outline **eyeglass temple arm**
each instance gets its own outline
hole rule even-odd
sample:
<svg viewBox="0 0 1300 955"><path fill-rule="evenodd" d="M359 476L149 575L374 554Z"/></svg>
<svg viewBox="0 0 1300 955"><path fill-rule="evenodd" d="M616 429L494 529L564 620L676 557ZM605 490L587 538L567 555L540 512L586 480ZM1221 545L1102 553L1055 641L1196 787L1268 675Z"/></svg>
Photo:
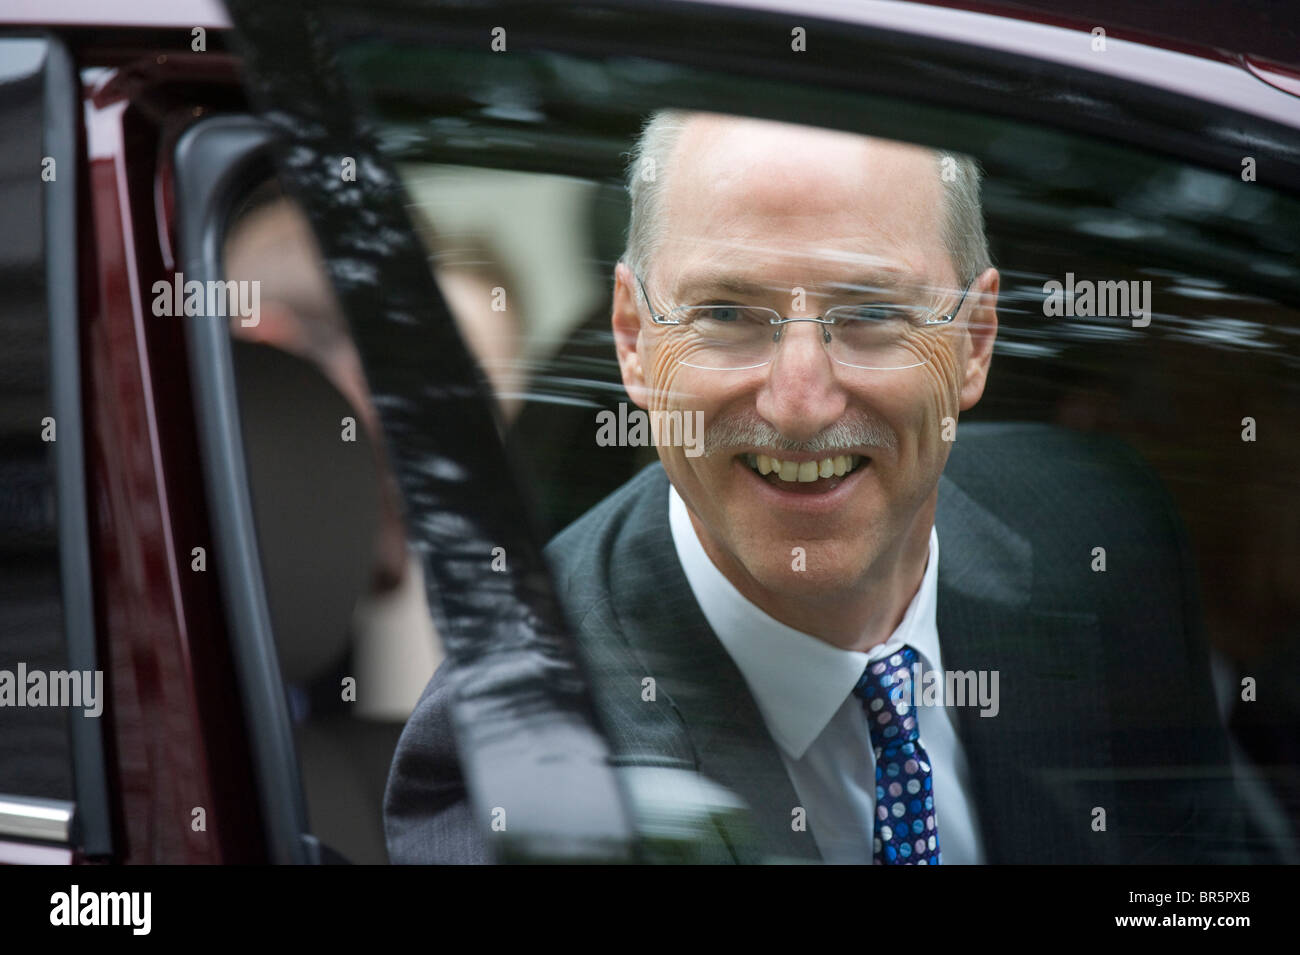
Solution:
<svg viewBox="0 0 1300 955"><path fill-rule="evenodd" d="M958 302L952 311L942 316L947 322L951 322L955 320L956 316L960 311L963 305L969 291L975 280L973 277L966 285Z"/></svg>
<svg viewBox="0 0 1300 955"><path fill-rule="evenodd" d="M663 319L664 315L656 313L654 307L649 298L647 290L645 288L644 283L640 275L635 275L639 287L642 295L653 320L657 322Z"/></svg>

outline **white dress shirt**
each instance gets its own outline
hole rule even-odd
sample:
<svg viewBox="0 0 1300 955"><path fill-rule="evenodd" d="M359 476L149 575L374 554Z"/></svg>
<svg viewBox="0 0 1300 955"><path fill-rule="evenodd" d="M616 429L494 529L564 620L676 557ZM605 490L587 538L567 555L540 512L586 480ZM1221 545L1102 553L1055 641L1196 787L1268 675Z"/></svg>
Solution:
<svg viewBox="0 0 1300 955"><path fill-rule="evenodd" d="M869 662L888 656L907 643L916 650L925 669L943 672L936 618L938 533L931 529L928 561L922 582L900 624L887 641L867 652L844 650L780 623L744 597L713 564L697 537L683 500L670 486L669 518L675 549L693 593L705 617L745 679L781 755L824 860L829 863L872 863L873 857L875 798L875 758L863 705L851 692ZM985 858L972 804L968 767L956 730L954 710L947 707L917 706L920 740L931 761L936 824L943 864L981 864Z"/></svg>

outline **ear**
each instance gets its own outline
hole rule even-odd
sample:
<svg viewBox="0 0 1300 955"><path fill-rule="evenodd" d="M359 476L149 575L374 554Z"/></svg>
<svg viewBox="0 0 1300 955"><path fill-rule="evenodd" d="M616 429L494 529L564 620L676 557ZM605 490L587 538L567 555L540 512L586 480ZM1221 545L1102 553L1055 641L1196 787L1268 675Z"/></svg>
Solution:
<svg viewBox="0 0 1300 955"><path fill-rule="evenodd" d="M966 411L975 406L982 396L988 376L998 324L996 310L1000 281L997 269L989 268L979 276L971 288L971 295L978 293L977 301L970 310L967 322L968 351L964 366L964 372L960 395L960 410Z"/></svg>
<svg viewBox="0 0 1300 955"><path fill-rule="evenodd" d="M641 298L638 284L631 270L620 261L615 268L615 282L611 321L617 356L626 392L633 403L642 408L647 407L648 396L640 351L642 320L639 306Z"/></svg>

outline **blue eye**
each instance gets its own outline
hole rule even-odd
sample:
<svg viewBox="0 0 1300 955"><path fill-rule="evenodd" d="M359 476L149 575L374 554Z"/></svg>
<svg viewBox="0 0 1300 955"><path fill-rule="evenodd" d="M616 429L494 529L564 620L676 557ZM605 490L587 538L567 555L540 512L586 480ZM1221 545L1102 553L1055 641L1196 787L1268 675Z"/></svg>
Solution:
<svg viewBox="0 0 1300 955"><path fill-rule="evenodd" d="M858 322L870 324L876 324L905 319L908 311L907 307L889 303L870 303L854 306L845 306L835 310L836 317L839 323Z"/></svg>
<svg viewBox="0 0 1300 955"><path fill-rule="evenodd" d="M689 307L683 311L684 318L699 329L709 330L716 335L724 330L729 334L741 334L768 328L776 313L768 309L750 306L725 304L712 304Z"/></svg>
<svg viewBox="0 0 1300 955"><path fill-rule="evenodd" d="M723 323L733 323L741 320L745 316L742 308L737 306L717 305L711 305L704 308L705 317L711 320Z"/></svg>

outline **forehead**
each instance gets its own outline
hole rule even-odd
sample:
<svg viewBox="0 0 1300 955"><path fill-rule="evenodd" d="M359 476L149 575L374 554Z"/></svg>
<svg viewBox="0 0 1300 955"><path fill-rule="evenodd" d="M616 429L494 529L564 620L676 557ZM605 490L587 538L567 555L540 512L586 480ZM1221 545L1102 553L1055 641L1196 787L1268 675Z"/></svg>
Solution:
<svg viewBox="0 0 1300 955"><path fill-rule="evenodd" d="M705 114L690 118L679 136L669 160L661 208L665 230L656 254L656 269L674 284L702 270L793 284L834 286L867 275L892 273L934 279L946 263L942 232L944 195L934 152L911 145L811 127Z"/></svg>

